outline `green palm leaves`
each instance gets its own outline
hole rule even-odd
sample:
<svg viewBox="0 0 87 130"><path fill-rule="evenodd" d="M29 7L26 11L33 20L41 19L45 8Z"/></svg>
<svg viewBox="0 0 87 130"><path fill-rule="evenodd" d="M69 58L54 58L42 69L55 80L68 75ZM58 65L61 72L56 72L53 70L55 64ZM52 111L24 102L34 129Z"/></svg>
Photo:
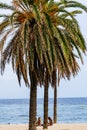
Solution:
<svg viewBox="0 0 87 130"><path fill-rule="evenodd" d="M22 75L26 85L29 85L29 80L28 73L32 71L34 71L37 78L37 83L43 84L43 83L40 78L40 75L43 75L42 80L44 80L45 70L47 70L47 71L52 78L52 73L54 69L58 70L59 80L61 77L70 79L69 78L71 74L75 75L77 74L79 70L79 66L77 62L77 56L83 63L82 58L82 52L85 53L86 48L84 39L80 30L79 27L78 23L75 17L78 14L82 13L83 10L87 12L87 8L85 6L78 2L74 1L64 0L56 2L53 0L22 0L16 1L18 0L13 0L12 2L12 6L7 5L2 3L0 3L0 9L4 9L11 10L11 11L10 15L0 14L0 17L3 17L3 21L0 24L0 34L1 38L0 40L1 62L1 69L3 73L5 66L5 64L11 60L13 69L16 71L18 77L19 83ZM8 36L12 36L11 41L10 39L8 43L5 47L6 40ZM73 6L73 10L67 10L71 8L72 8Z"/></svg>

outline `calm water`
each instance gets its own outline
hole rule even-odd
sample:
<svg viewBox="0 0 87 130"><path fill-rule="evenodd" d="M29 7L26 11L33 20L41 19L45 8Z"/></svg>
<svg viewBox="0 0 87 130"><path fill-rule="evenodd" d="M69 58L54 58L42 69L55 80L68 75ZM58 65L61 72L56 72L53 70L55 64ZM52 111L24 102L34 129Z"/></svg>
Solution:
<svg viewBox="0 0 87 130"><path fill-rule="evenodd" d="M57 109L58 117L58 122L61 123L87 123L87 98L59 98L58 101L58 111ZM0 124L9 124L7 123L15 124L24 123L28 123L28 113L29 107L28 103L29 103L28 99L11 99L7 100L3 99L5 100L0 100ZM37 108L37 117L40 116L43 120L43 99L38 99ZM49 99L49 117L50 115L53 119L53 99Z"/></svg>

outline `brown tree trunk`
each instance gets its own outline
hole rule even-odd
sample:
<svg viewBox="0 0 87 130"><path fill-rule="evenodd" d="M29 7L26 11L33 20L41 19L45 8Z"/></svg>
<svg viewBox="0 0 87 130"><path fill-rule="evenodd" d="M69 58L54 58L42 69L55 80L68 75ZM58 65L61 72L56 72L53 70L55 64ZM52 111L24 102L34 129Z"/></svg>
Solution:
<svg viewBox="0 0 87 130"><path fill-rule="evenodd" d="M48 82L44 87L44 118L43 129L47 129L48 127Z"/></svg>
<svg viewBox="0 0 87 130"><path fill-rule="evenodd" d="M37 99L37 86L35 86L34 81L31 81L30 95L30 103L29 116L29 130L36 130L36 113Z"/></svg>
<svg viewBox="0 0 87 130"><path fill-rule="evenodd" d="M57 86L55 84L54 89L54 123L57 123Z"/></svg>

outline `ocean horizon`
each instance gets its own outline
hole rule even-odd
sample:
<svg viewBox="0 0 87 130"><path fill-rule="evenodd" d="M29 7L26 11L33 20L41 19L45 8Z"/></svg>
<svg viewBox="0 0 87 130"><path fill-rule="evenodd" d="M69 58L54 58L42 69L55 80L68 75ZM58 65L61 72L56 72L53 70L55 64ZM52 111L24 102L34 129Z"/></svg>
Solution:
<svg viewBox="0 0 87 130"><path fill-rule="evenodd" d="M58 98L57 101L57 123L87 123L87 97L79 97L73 98L75 97L71 98L72 97L68 98ZM0 99L0 124L27 124L29 120L29 99ZM43 98L38 98L37 101L37 118L40 117L41 117L41 118L43 122ZM53 98L49 98L49 112L48 116L50 116L53 120Z"/></svg>

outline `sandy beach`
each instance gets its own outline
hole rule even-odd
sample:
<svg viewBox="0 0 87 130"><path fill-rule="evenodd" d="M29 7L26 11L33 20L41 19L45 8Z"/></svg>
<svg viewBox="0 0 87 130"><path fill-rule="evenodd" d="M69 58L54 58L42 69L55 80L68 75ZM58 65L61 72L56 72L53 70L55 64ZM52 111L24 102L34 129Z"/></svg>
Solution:
<svg viewBox="0 0 87 130"><path fill-rule="evenodd" d="M54 124L53 126L49 126L48 129L49 130L87 130L87 124L82 124L84 123L80 124ZM11 125L7 124L9 125L0 125L0 130L28 130L28 125L19 124L21 125L9 124ZM41 127L37 127L37 130L43 130L43 128Z"/></svg>

